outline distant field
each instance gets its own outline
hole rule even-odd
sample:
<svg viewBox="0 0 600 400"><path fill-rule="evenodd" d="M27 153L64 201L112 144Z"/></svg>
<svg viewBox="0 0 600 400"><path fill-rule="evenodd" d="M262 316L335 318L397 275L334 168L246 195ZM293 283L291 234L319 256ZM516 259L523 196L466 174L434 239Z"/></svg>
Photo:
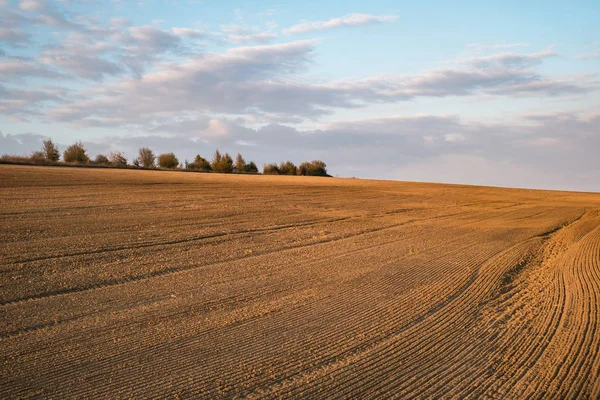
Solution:
<svg viewBox="0 0 600 400"><path fill-rule="evenodd" d="M0 398L194 398L237 397L260 398L380 398L385 397L600 398L600 194L590 194L345 179L268 176L252 176L0 165Z"/></svg>

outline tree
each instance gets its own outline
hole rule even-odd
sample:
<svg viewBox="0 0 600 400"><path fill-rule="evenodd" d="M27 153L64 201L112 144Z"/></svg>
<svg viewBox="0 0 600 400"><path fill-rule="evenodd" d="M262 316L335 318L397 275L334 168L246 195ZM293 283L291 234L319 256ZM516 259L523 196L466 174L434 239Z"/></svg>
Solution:
<svg viewBox="0 0 600 400"><path fill-rule="evenodd" d="M296 175L297 173L297 168L294 163L293 164L291 161L281 162L279 166L279 174L282 175Z"/></svg>
<svg viewBox="0 0 600 400"><path fill-rule="evenodd" d="M107 165L109 164L109 160L106 156L102 154L98 154L95 159L94 162L94 164Z"/></svg>
<svg viewBox="0 0 600 400"><path fill-rule="evenodd" d="M247 172L245 171L246 165L246 163L244 159L241 154L242 153L238 153L236 157L235 164L235 172L240 173Z"/></svg>
<svg viewBox="0 0 600 400"><path fill-rule="evenodd" d="M222 159L221 166L221 172L226 173L232 173L234 170L234 165L232 157L227 153L226 152Z"/></svg>
<svg viewBox="0 0 600 400"><path fill-rule="evenodd" d="M308 175L309 165L309 163L308 162L304 162L300 164L297 169L297 175L301 175L304 176Z"/></svg>
<svg viewBox="0 0 600 400"><path fill-rule="evenodd" d="M174 169L178 167L179 163L178 159L177 158L174 153L163 153L165 154L160 154L158 157L158 163L159 167L169 169Z"/></svg>
<svg viewBox="0 0 600 400"><path fill-rule="evenodd" d="M188 163L186 167L186 169L199 171L203 171L208 172L212 170L211 164L209 161L197 154L192 163Z"/></svg>
<svg viewBox="0 0 600 400"><path fill-rule="evenodd" d="M74 163L85 163L89 162L89 158L87 154L86 155L86 150L81 141L79 141L69 146L63 153L63 158L65 162Z"/></svg>
<svg viewBox="0 0 600 400"><path fill-rule="evenodd" d="M223 173L232 173L234 169L234 165L232 157L226 152L223 156L217 148L213 157L212 166L213 171Z"/></svg>
<svg viewBox="0 0 600 400"><path fill-rule="evenodd" d="M263 174L268 175L278 175L279 173L279 169L276 163L272 163L270 164L265 164L263 167Z"/></svg>
<svg viewBox="0 0 600 400"><path fill-rule="evenodd" d="M60 157L59 151L58 149L51 139L45 139L47 140L43 140L43 147L42 151L45 159L51 161L55 161L53 162L59 161Z"/></svg>
<svg viewBox="0 0 600 400"><path fill-rule="evenodd" d="M217 148L213 156L212 163L211 162L212 169L216 171L222 161L222 156L219 150Z"/></svg>
<svg viewBox="0 0 600 400"><path fill-rule="evenodd" d="M298 175L313 176L328 176L326 169L326 164L322 161L318 160L314 160L310 162L304 162L298 167L297 172Z"/></svg>
<svg viewBox="0 0 600 400"><path fill-rule="evenodd" d="M141 147L139 151L138 161L140 165L146 168L153 168L155 165L155 160L156 158L153 152L150 148L146 147Z"/></svg>
<svg viewBox="0 0 600 400"><path fill-rule="evenodd" d="M253 161L252 161L245 165L245 167L244 172L247 173L253 174L257 174L258 173L258 169L256 165Z"/></svg>
<svg viewBox="0 0 600 400"><path fill-rule="evenodd" d="M328 176L326 168L326 164L322 161L318 160L314 160L310 163L311 167L310 169L309 167L309 175L318 176Z"/></svg>
<svg viewBox="0 0 600 400"><path fill-rule="evenodd" d="M126 166L127 164L127 160L123 153L119 151L114 151L109 154L108 158L110 162L113 166L122 167Z"/></svg>

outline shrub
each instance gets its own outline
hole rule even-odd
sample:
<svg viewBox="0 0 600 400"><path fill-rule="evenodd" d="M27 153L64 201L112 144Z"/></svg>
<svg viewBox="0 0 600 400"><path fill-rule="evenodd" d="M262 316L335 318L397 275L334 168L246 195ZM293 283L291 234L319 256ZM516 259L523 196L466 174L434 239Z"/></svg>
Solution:
<svg viewBox="0 0 600 400"><path fill-rule="evenodd" d="M240 173L241 173L245 172L246 164L245 160L244 159L240 153L238 153L236 157L235 164L235 172Z"/></svg>
<svg viewBox="0 0 600 400"><path fill-rule="evenodd" d="M70 163L85 163L89 162L89 158L84 147L82 142L79 141L69 146L64 152L63 157L64 161Z"/></svg>
<svg viewBox="0 0 600 400"><path fill-rule="evenodd" d="M107 165L109 165L109 160L106 156L102 154L98 154L95 159L94 162L94 164Z"/></svg>
<svg viewBox="0 0 600 400"><path fill-rule="evenodd" d="M293 164L291 161L281 162L279 166L279 174L282 175L296 175L297 173L297 168L294 163Z"/></svg>
<svg viewBox="0 0 600 400"><path fill-rule="evenodd" d="M158 157L158 163L159 167L169 169L174 169L178 167L179 163L178 159L177 158L174 153L163 153L165 154L160 154Z"/></svg>
<svg viewBox="0 0 600 400"><path fill-rule="evenodd" d="M127 160L125 156L119 151L114 151L109 154L108 158L111 165L119 167L123 167L127 165Z"/></svg>
<svg viewBox="0 0 600 400"><path fill-rule="evenodd" d="M234 169L233 159L231 157L227 152L223 156L217 148L213 157L212 166L213 171L223 173L232 173Z"/></svg>
<svg viewBox="0 0 600 400"><path fill-rule="evenodd" d="M33 152L30 158L30 160L34 162L39 163L46 161L46 154L42 151L36 151L34 152Z"/></svg>
<svg viewBox="0 0 600 400"><path fill-rule="evenodd" d="M6 162L29 163L34 160L33 159L35 153L30 156L3 154L0 158L0 160Z"/></svg>
<svg viewBox="0 0 600 400"><path fill-rule="evenodd" d="M258 169L256 165L253 161L252 161L245 165L244 171L245 173L256 174L258 173Z"/></svg>
<svg viewBox="0 0 600 400"><path fill-rule="evenodd" d="M55 162L59 161L60 157L59 151L58 149L51 139L45 139L47 140L43 140L43 146L42 151L43 155L46 160Z"/></svg>
<svg viewBox="0 0 600 400"><path fill-rule="evenodd" d="M139 148L138 164L146 168L151 168L155 166L155 160L156 158L153 152L150 148L146 147Z"/></svg>
<svg viewBox="0 0 600 400"><path fill-rule="evenodd" d="M263 174L268 175L278 175L279 173L279 169L277 165L278 164L272 163L270 164L265 164L263 167Z"/></svg>

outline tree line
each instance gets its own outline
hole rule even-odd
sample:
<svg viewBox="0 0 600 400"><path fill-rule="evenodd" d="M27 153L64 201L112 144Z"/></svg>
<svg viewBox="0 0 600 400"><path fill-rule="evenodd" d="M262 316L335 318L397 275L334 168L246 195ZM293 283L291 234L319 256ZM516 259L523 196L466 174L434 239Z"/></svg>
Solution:
<svg viewBox="0 0 600 400"><path fill-rule="evenodd" d="M67 147L62 154L63 162L73 164L80 164L97 165L109 167L127 167L173 169L178 169L202 172L233 173L260 174L259 170L254 161L247 162L239 152L234 160L228 153L222 153L217 149L210 161L198 154L191 163L186 160L182 164L173 152L156 155L149 147L143 147L138 150L138 154L130 165L124 154L119 151L113 151L107 155L99 153L93 160L89 157L83 143L79 141ZM262 173L266 175L294 175L317 176L328 176L325 162L318 160L304 162L297 166L292 161L286 161L279 164L269 163L264 165ZM30 157L8 156L2 156L3 161L24 161L36 163L59 163L61 155L59 149L51 139L45 139L41 149L33 153Z"/></svg>

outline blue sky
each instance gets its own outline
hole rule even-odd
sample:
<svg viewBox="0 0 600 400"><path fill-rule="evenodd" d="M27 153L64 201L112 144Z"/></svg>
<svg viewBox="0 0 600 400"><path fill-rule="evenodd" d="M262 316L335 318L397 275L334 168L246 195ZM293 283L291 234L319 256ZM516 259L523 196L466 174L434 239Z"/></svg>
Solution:
<svg viewBox="0 0 600 400"><path fill-rule="evenodd" d="M472 2L324 1L320 2L242 1L188 1L0 0L0 153L29 153L39 147L43 137L51 137L63 147L76 140L83 140L92 155L121 149L131 159L141 145L150 145L157 152L174 151L183 161L198 153L208 158L216 147L232 153L240 152L257 163L322 158L334 175L373 178L600 191L600 163L596 153L600 146L600 3L596 1L562 2Z"/></svg>

